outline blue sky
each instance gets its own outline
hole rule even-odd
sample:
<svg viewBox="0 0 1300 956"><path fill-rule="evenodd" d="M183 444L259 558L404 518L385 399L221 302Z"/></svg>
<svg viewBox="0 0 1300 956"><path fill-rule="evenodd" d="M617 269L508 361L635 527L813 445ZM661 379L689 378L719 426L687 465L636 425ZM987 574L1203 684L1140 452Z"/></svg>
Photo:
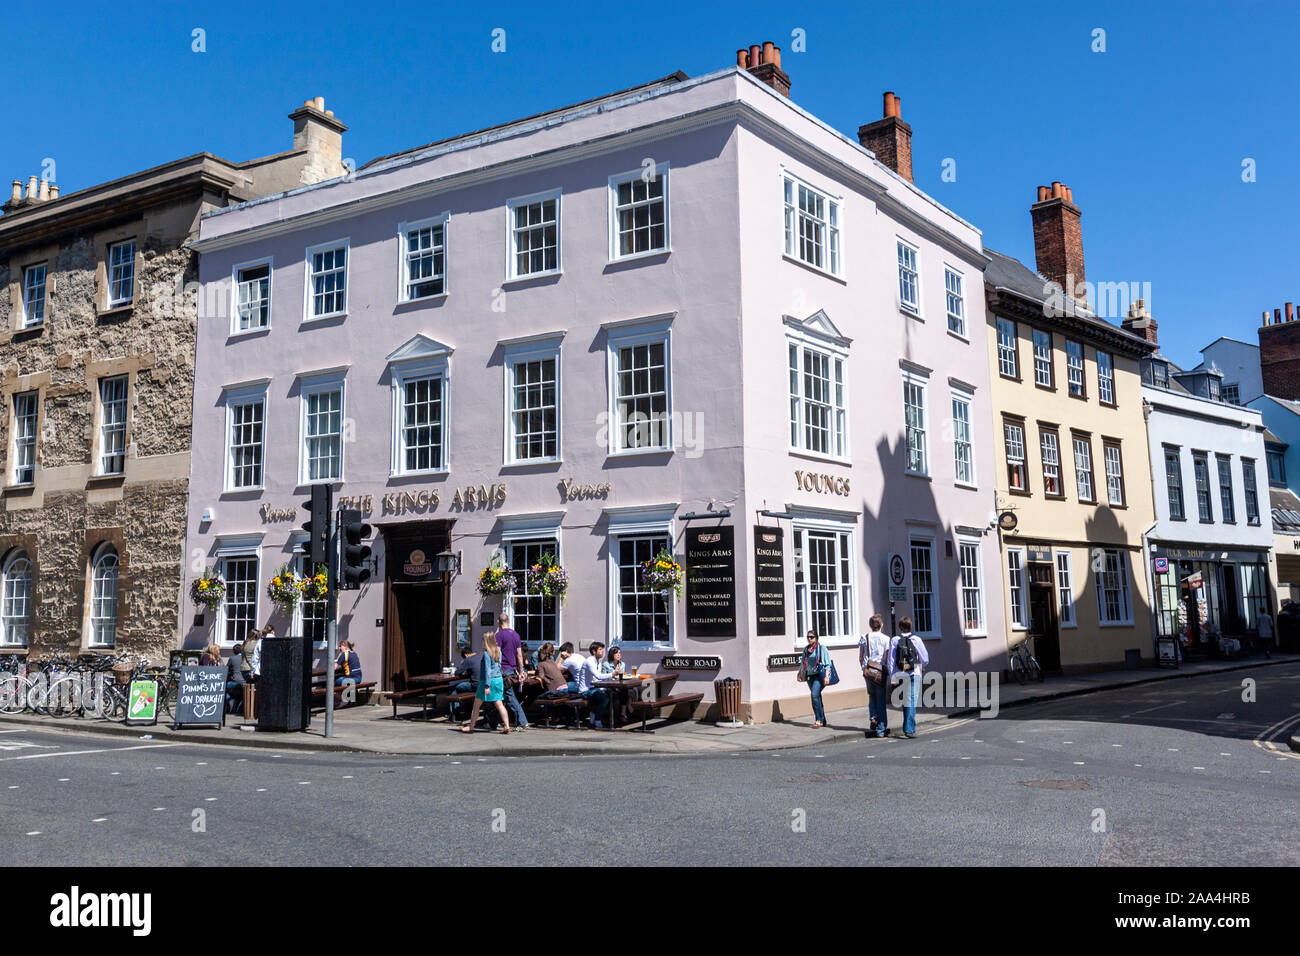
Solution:
<svg viewBox="0 0 1300 956"><path fill-rule="evenodd" d="M881 91L897 90L912 128L916 184L983 230L986 245L1033 263L1029 209L1037 186L1057 179L1071 186L1082 211L1088 280L1148 283L1165 353L1193 365L1197 349L1223 334L1255 343L1260 312L1300 298L1295 236L1300 236L1300 124L1296 120L1300 4L1288 2L1047 4L987 2L654 4L227 3L58 4L15 15L0 75L11 94L8 134L0 139L0 179L27 178L53 157L64 193L204 149L237 161L282 150L291 136L286 114L305 98L319 94L347 125L344 153L357 161L598 95L682 69L693 77L734 63L735 49L771 39L781 46L795 102L847 134L881 116ZM506 53L491 52L493 29L506 30ZM956 160L956 182L940 180L944 159ZM195 28L206 30L206 52L191 51ZM1255 160L1256 182L1242 182L1242 162ZM804 30L806 52L790 48L794 30ZM1097 28L1105 30L1105 53L1092 52Z"/></svg>

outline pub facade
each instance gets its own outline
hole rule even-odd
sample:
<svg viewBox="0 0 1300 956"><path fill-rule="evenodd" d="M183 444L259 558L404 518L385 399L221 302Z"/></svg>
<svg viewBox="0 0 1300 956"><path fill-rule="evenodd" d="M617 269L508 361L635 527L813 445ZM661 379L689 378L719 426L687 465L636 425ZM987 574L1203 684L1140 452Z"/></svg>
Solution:
<svg viewBox="0 0 1300 956"><path fill-rule="evenodd" d="M310 485L325 481L374 528L371 580L339 597L339 635L354 640L366 675L387 690L456 662L460 646L476 649L503 608L527 643L618 643L629 666L681 670L677 691L703 691L702 713L712 706L715 678L743 679L742 717L761 722L810 712L790 659L814 628L831 647L844 684L826 695L829 708L864 706L856 644L873 612L889 617L889 556L902 555L906 579L894 605L928 639L934 668L1002 668L1002 603L986 598L984 579L998 580L992 466L975 451L992 443L979 232L912 186L911 171L879 162L864 144L905 132L896 112L846 138L793 104L777 51L757 48L735 67L690 80L681 73L584 103L376 160L344 178L206 215L199 236L201 301L187 551L226 580L226 601L214 612L188 607L186 645L233 644L268 619L284 632L323 638L325 602L300 604L290 617L270 605L265 587L281 567L296 567ZM643 567L665 551L687 569L681 593L649 586ZM569 586L562 600L538 593L526 571L551 559L563 567ZM479 578L496 561L517 573L514 594L482 594Z"/></svg>

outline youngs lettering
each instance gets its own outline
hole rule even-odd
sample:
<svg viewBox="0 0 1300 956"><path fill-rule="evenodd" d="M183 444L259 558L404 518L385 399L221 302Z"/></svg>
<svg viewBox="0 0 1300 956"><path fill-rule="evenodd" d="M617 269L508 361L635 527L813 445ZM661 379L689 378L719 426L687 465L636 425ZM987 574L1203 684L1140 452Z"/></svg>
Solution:
<svg viewBox="0 0 1300 956"><path fill-rule="evenodd" d="M795 469L796 487L804 491L845 496L850 495L850 478L831 475L807 472Z"/></svg>
<svg viewBox="0 0 1300 956"><path fill-rule="evenodd" d="M567 501L572 501L587 498L603 498L608 497L612 490L612 486L609 482L589 484L577 483L573 478L561 479L560 484L563 498Z"/></svg>

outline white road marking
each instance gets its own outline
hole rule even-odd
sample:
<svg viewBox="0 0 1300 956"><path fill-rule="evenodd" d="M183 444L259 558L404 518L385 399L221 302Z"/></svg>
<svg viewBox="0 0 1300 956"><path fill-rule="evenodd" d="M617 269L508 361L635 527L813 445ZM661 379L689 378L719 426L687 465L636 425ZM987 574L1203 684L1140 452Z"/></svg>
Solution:
<svg viewBox="0 0 1300 956"><path fill-rule="evenodd" d="M1136 768L1141 768L1143 765L1139 763L1135 763L1134 766Z"/></svg>
<svg viewBox="0 0 1300 956"><path fill-rule="evenodd" d="M205 797L205 802L214 802L219 798L213 797L207 797L206 799Z"/></svg>
<svg viewBox="0 0 1300 956"><path fill-rule="evenodd" d="M1258 772L1262 774L1271 774L1271 770L1259 770Z"/></svg>
<svg viewBox="0 0 1300 956"><path fill-rule="evenodd" d="M10 785L7 789L14 790L19 789L19 785Z"/></svg>
<svg viewBox="0 0 1300 956"><path fill-rule="evenodd" d="M59 751L36 754L28 754L12 757L2 757L0 761L16 760L37 759L52 757L83 755L144 749L163 748L182 746L178 744L158 743L160 744L148 744L117 748L107 748L78 751Z"/></svg>
<svg viewBox="0 0 1300 956"><path fill-rule="evenodd" d="M266 792L266 788L259 788L255 791L259 793L263 792Z"/></svg>
<svg viewBox="0 0 1300 956"><path fill-rule="evenodd" d="M1195 766L1191 769L1196 770L1204 771L1206 768L1202 766Z"/></svg>
<svg viewBox="0 0 1300 956"><path fill-rule="evenodd" d="M1124 745L1117 743L1113 744L1111 744L1112 747L1116 748L1120 748Z"/></svg>
<svg viewBox="0 0 1300 956"><path fill-rule="evenodd" d="M70 778L60 778L59 777L58 782L69 782Z"/></svg>
<svg viewBox="0 0 1300 956"><path fill-rule="evenodd" d="M310 781L299 781L299 785L310 785Z"/></svg>
<svg viewBox="0 0 1300 956"><path fill-rule="evenodd" d="M99 823L106 822L108 818L95 818L90 822L95 823Z"/></svg>
<svg viewBox="0 0 1300 956"><path fill-rule="evenodd" d="M120 772L116 771L112 772L111 771L110 775L121 775Z"/></svg>
<svg viewBox="0 0 1300 956"><path fill-rule="evenodd" d="M41 835L41 831L29 831L25 834L28 836L32 836Z"/></svg>
<svg viewBox="0 0 1300 956"><path fill-rule="evenodd" d="M354 775L344 775L343 779L354 779Z"/></svg>
<svg viewBox="0 0 1300 956"><path fill-rule="evenodd" d="M1179 752L1179 748L1168 748L1166 749L1170 752Z"/></svg>
<svg viewBox="0 0 1300 956"><path fill-rule="evenodd" d="M1074 765L1078 765L1080 766L1085 765L1085 761L1073 761Z"/></svg>
<svg viewBox="0 0 1300 956"><path fill-rule="evenodd" d="M1013 760L1019 762L1023 762L1026 758L1018 757L1017 758L1013 758Z"/></svg>
<svg viewBox="0 0 1300 956"><path fill-rule="evenodd" d="M152 809L155 812L163 811L167 808L163 807L156 807Z"/></svg>
<svg viewBox="0 0 1300 956"><path fill-rule="evenodd" d="M196 763L196 766L203 766L207 765L207 763L201 761Z"/></svg>
<svg viewBox="0 0 1300 956"><path fill-rule="evenodd" d="M1219 755L1222 756L1229 756L1232 755L1228 752L1220 752Z"/></svg>
<svg viewBox="0 0 1300 956"><path fill-rule="evenodd" d="M1071 745L1075 742L1068 740L1061 742L1066 745Z"/></svg>
<svg viewBox="0 0 1300 956"><path fill-rule="evenodd" d="M12 729L8 729L0 730L0 734L8 734L24 732L24 728L14 728Z"/></svg>

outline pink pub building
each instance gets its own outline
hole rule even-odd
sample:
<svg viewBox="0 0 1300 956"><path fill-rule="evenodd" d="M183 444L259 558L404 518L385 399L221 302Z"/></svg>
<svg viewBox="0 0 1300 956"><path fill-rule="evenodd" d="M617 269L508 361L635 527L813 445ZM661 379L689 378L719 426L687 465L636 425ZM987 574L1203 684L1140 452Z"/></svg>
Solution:
<svg viewBox="0 0 1300 956"><path fill-rule="evenodd" d="M866 706L856 647L874 612L889 620L891 555L903 579L895 606L927 641L933 670L1001 669L1006 661L997 547L981 233L912 185L910 129L892 92L882 117L847 137L793 104L778 49L768 43L739 53L737 66L692 79L680 73L571 106L376 159L348 176L207 213L199 237L201 295L187 543L190 578L216 566L227 581L226 601L215 613L187 608L187 646L236 643L255 623L324 640L325 602L300 604L290 619L268 601L266 585L282 565L295 566L311 484L325 482L373 526L374 573L362 588L340 594L338 634L355 642L366 677L385 691L458 662L458 646L480 647L489 619L504 608L532 650L544 641L619 644L629 669L680 671L674 693L703 693L696 716L711 712L716 678L742 679L741 719L763 722L811 713L794 658L811 628L830 646L843 682L825 694L828 709ZM524 570L547 555L565 568L569 584L562 602L531 592ZM686 569L682 594L647 587L641 565L666 550ZM479 594L480 572L496 561L520 572L513 597Z"/></svg>

